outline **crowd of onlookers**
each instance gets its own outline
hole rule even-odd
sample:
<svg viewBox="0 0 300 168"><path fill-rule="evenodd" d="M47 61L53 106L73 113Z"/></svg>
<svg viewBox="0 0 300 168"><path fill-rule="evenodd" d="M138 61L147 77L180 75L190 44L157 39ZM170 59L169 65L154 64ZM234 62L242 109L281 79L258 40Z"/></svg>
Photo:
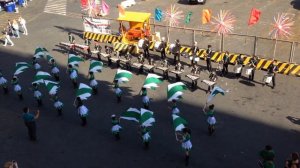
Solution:
<svg viewBox="0 0 300 168"><path fill-rule="evenodd" d="M20 16L18 19L10 20L9 19L6 28L4 30L4 42L3 46L7 46L8 43L10 46L14 46L14 44L11 38L20 38L20 33L22 30L23 35L28 35L28 33L26 25L26 20Z"/></svg>

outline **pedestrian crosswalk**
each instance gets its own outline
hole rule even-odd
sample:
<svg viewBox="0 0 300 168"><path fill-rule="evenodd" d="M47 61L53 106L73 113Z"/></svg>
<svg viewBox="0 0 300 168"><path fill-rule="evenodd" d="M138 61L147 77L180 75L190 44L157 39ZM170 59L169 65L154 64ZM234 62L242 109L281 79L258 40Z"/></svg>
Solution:
<svg viewBox="0 0 300 168"><path fill-rule="evenodd" d="M48 0L44 10L45 13L55 14L62 15L66 15L66 12L67 0Z"/></svg>

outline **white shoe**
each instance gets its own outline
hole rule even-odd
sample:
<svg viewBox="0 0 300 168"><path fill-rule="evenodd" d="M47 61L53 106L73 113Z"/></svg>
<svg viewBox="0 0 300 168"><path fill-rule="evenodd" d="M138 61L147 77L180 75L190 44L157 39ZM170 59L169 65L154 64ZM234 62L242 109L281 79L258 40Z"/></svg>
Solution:
<svg viewBox="0 0 300 168"><path fill-rule="evenodd" d="M14 46L14 44L9 45L12 46Z"/></svg>
<svg viewBox="0 0 300 168"><path fill-rule="evenodd" d="M6 47L6 45L2 45L5 47Z"/></svg>

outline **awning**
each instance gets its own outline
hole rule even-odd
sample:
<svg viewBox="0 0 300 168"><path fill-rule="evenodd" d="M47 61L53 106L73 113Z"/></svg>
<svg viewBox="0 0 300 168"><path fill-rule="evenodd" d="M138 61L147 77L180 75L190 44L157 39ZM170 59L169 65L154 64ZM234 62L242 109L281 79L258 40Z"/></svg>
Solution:
<svg viewBox="0 0 300 168"><path fill-rule="evenodd" d="M120 21L138 22L144 22L150 19L151 13L134 12L131 12L125 11L125 15L120 16L118 19Z"/></svg>

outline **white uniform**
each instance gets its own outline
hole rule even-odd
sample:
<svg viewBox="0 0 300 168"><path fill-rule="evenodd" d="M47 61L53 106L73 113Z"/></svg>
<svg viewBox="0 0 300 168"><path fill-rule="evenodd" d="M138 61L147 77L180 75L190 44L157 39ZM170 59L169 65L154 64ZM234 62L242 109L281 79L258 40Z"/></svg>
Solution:
<svg viewBox="0 0 300 168"><path fill-rule="evenodd" d="M22 90L21 86L19 84L15 84L17 85L14 85L14 91L18 93L19 92Z"/></svg>
<svg viewBox="0 0 300 168"><path fill-rule="evenodd" d="M82 117L84 117L88 115L88 111L89 111L86 106L82 105L78 108L78 114Z"/></svg>
<svg viewBox="0 0 300 168"><path fill-rule="evenodd" d="M215 125L216 124L216 120L214 116L210 117L208 117L207 121L209 125Z"/></svg>
<svg viewBox="0 0 300 168"><path fill-rule="evenodd" d="M72 80L77 78L78 76L77 71L75 70L73 70L70 75L70 77Z"/></svg>
<svg viewBox="0 0 300 168"><path fill-rule="evenodd" d="M54 74L58 74L60 72L58 68L55 66L51 69L51 73Z"/></svg>
<svg viewBox="0 0 300 168"><path fill-rule="evenodd" d="M63 103L62 102L57 100L57 101L54 102L54 107L57 109L62 109L63 107Z"/></svg>
<svg viewBox="0 0 300 168"><path fill-rule="evenodd" d="M0 77L0 86L2 86L6 84L7 84L7 80L3 77Z"/></svg>
<svg viewBox="0 0 300 168"><path fill-rule="evenodd" d="M118 125L114 125L111 130L113 134L114 133L119 133L122 128L121 126L117 124Z"/></svg>
<svg viewBox="0 0 300 168"><path fill-rule="evenodd" d="M96 87L98 84L98 82L94 79L90 81L90 86L92 87Z"/></svg>
<svg viewBox="0 0 300 168"><path fill-rule="evenodd" d="M34 93L34 97L37 99L41 98L42 95L40 91L39 90L35 90Z"/></svg>

